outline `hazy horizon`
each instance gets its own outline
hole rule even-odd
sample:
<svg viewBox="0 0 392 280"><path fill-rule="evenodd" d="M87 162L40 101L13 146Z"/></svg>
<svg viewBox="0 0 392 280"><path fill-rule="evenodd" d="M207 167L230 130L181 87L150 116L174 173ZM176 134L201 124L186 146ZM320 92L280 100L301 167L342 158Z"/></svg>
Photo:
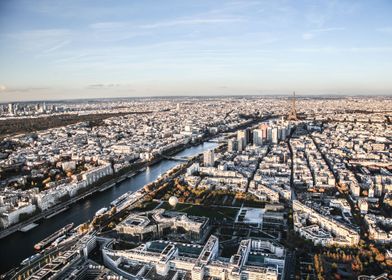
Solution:
<svg viewBox="0 0 392 280"><path fill-rule="evenodd" d="M92 97L83 97L67 98L66 96L63 98L32 99L18 100L0 100L0 104L15 103L46 102L51 103L64 102L81 101L100 100L98 101L129 99L161 99L171 99L182 98L186 99L193 98L244 98L248 97L253 98L253 97L260 98L291 98L293 94L292 92L288 93L284 92L278 93L242 94L210 94L168 95L153 95L155 94L147 95L123 96L114 96ZM349 98L354 97L363 98L367 97L371 98L375 98L379 97L384 98L392 98L392 94L381 94L361 93L363 94L355 93L329 93L324 93L314 94L310 93L306 94L307 93L300 94L296 93L296 99L309 98L324 98L328 99L345 98L345 97Z"/></svg>
<svg viewBox="0 0 392 280"><path fill-rule="evenodd" d="M170 1L166 2L138 1L96 1L93 5L79 1L57 1L41 0L32 2L23 0L7 1L0 2L0 102L19 101L165 96L205 96L290 94L294 90L300 95L390 95L392 91L392 81L389 76L392 71L392 1L298 1L294 3L285 1Z"/></svg>

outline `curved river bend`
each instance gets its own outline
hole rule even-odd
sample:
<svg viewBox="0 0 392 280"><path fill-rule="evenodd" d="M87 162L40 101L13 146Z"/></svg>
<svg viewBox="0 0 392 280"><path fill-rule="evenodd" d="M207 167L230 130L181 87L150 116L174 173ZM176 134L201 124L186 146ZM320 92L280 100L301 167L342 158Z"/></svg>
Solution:
<svg viewBox="0 0 392 280"><path fill-rule="evenodd" d="M110 203L118 197L131 190L134 191L138 190L147 184L153 181L159 176L180 163L170 160L163 160L158 163L148 168L144 171L131 178L126 180L110 189L103 192L98 192L89 197L70 206L69 209L49 219L40 221L38 226L25 233L20 232L16 232L7 237L0 239L1 258L0 267L0 273L4 273L13 267L19 265L21 261L34 253L33 245L60 228L72 222L77 225L91 219L100 208L109 206ZM186 149L175 155L180 156L193 156L216 147L216 143L205 142L205 143L192 147Z"/></svg>

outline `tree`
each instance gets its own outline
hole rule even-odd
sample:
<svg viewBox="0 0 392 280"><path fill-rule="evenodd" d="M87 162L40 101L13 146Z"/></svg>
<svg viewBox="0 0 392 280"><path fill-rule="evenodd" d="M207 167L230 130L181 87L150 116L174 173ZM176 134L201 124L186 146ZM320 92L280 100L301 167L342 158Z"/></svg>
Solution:
<svg viewBox="0 0 392 280"><path fill-rule="evenodd" d="M380 253L377 253L375 259L377 260L375 261L382 262L386 259L385 258L384 255Z"/></svg>
<svg viewBox="0 0 392 280"><path fill-rule="evenodd" d="M315 270L318 272L320 268L319 263L319 261L317 255L316 256L315 254L314 259Z"/></svg>
<svg viewBox="0 0 392 280"><path fill-rule="evenodd" d="M331 269L334 273L335 272L336 272L338 267L336 263L334 262L333 264L332 262Z"/></svg>

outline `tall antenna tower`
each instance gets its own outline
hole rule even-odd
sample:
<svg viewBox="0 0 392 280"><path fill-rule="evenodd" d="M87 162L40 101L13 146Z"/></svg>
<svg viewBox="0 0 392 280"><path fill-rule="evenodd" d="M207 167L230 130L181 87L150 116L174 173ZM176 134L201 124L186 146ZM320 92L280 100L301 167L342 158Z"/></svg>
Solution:
<svg viewBox="0 0 392 280"><path fill-rule="evenodd" d="M292 105L291 103L291 110L288 115L287 119L292 121L296 121L298 120L296 108L296 101L295 92L293 92L293 97L291 101Z"/></svg>

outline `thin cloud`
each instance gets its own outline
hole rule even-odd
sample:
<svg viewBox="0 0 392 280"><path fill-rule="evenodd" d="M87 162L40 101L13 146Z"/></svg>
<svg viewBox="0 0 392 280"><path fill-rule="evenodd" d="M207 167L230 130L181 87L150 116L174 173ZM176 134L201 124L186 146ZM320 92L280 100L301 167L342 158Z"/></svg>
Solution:
<svg viewBox="0 0 392 280"><path fill-rule="evenodd" d="M5 90L3 91L10 92L28 92L35 91L48 90L51 88L49 87L19 87L15 88L5 88Z"/></svg>
<svg viewBox="0 0 392 280"><path fill-rule="evenodd" d="M388 47L354 47L344 48L330 47L310 48L298 48L292 49L290 50L294 52L313 53L341 53L346 52L353 53L368 52L372 53L377 52L392 52L392 46Z"/></svg>
<svg viewBox="0 0 392 280"><path fill-rule="evenodd" d="M392 26L387 26L389 27L385 27L377 28L376 31L379 32L380 32L392 35Z"/></svg>
<svg viewBox="0 0 392 280"><path fill-rule="evenodd" d="M109 84L92 84L87 86L87 88L92 89L102 89L113 88L117 88L123 86L120 84L111 83Z"/></svg>
<svg viewBox="0 0 392 280"><path fill-rule="evenodd" d="M72 32L68 29L36 29L6 35L11 39L14 40L17 45L21 50L26 51L32 51L45 53L49 53L54 51L63 47L71 42Z"/></svg>
<svg viewBox="0 0 392 280"><path fill-rule="evenodd" d="M175 19L146 24L142 24L136 25L131 22L122 21L104 22L99 22L93 23L89 25L90 28L98 31L119 30L128 29L130 28L135 30L142 29L152 29L166 27L173 27L189 25L203 25L224 23L228 23L244 21L244 18L236 16L221 16L219 17L203 17L185 18L181 18Z"/></svg>
<svg viewBox="0 0 392 280"><path fill-rule="evenodd" d="M67 45L71 43L71 40L66 40L64 41L63 41L56 45L48 49L43 51L45 53L50 53L62 48Z"/></svg>
<svg viewBox="0 0 392 280"><path fill-rule="evenodd" d="M309 31L302 34L302 39L305 40L310 40L322 33L337 31L343 31L346 29L343 27L326 27L328 28L323 28L313 29Z"/></svg>
<svg viewBox="0 0 392 280"><path fill-rule="evenodd" d="M7 89L7 87L5 86L6 85L0 84L0 92L6 91Z"/></svg>
<svg viewBox="0 0 392 280"><path fill-rule="evenodd" d="M303 32L302 37L304 40L309 40L313 38L315 36L311 33L304 33Z"/></svg>
<svg viewBox="0 0 392 280"><path fill-rule="evenodd" d="M313 32L323 32L338 31L342 31L347 29L343 27L328 27L330 28L326 28L314 29L310 31Z"/></svg>
<svg viewBox="0 0 392 280"><path fill-rule="evenodd" d="M127 24L126 22L114 21L110 22L98 22L90 24L89 27L93 29L99 29L97 30L104 29L108 29L121 28L126 26Z"/></svg>
<svg viewBox="0 0 392 280"><path fill-rule="evenodd" d="M224 17L220 18L202 18L184 19L180 20L164 21L151 24L142 25L139 27L143 28L150 29L165 27L170 27L188 25L212 24L223 23L230 23L235 22L244 21L244 19L240 17Z"/></svg>

